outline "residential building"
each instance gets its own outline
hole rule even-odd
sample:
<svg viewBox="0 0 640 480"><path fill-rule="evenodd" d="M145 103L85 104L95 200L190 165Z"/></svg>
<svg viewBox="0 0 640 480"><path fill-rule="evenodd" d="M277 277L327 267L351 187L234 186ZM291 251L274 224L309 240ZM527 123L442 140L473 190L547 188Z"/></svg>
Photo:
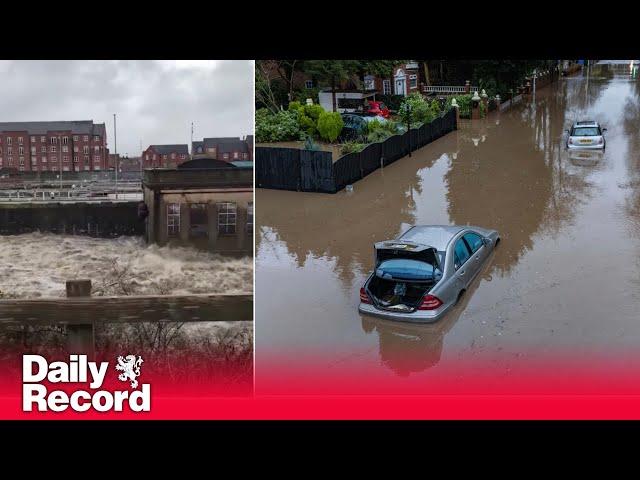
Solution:
<svg viewBox="0 0 640 480"><path fill-rule="evenodd" d="M205 138L201 141L194 141L192 144L192 158L196 159L201 158L207 158L221 160L230 163L240 161L253 161L253 135L248 135L241 139L240 137L221 137Z"/></svg>
<svg viewBox="0 0 640 480"><path fill-rule="evenodd" d="M189 159L188 144L172 144L168 145L164 145L151 145L145 150L142 153L143 164L145 169L154 168L175 168Z"/></svg>
<svg viewBox="0 0 640 480"><path fill-rule="evenodd" d="M84 121L45 121L23 122L0 122L0 169L4 169L28 172L67 171L98 171L107 169L109 154L107 143L105 123L97 124L90 120Z"/></svg>

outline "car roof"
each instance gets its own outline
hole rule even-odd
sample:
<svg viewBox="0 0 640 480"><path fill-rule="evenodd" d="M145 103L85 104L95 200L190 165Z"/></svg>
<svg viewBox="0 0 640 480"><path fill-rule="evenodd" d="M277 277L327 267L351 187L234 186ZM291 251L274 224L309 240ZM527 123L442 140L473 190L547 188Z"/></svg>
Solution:
<svg viewBox="0 0 640 480"><path fill-rule="evenodd" d="M431 225L418 225L413 227L403 234L399 239L406 240L410 240L414 242L432 246L439 251L444 251L452 238L463 230L468 229L474 229L470 226Z"/></svg>
<svg viewBox="0 0 640 480"><path fill-rule="evenodd" d="M599 124L595 121L578 121L580 122L575 122L573 126L574 128L577 127L595 126L599 126Z"/></svg>

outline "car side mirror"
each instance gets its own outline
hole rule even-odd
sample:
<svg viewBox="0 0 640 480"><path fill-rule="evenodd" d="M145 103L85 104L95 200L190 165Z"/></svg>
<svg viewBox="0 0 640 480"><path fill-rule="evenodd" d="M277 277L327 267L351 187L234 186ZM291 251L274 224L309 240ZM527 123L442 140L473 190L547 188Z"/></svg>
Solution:
<svg viewBox="0 0 640 480"><path fill-rule="evenodd" d="M608 128L603 128L602 130L603 132L608 130L606 129Z"/></svg>

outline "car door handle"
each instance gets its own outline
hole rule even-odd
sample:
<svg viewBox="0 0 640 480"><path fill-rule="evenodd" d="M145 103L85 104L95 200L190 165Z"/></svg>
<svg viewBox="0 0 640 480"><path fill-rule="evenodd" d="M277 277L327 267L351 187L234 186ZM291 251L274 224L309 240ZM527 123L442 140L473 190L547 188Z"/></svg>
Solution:
<svg viewBox="0 0 640 480"><path fill-rule="evenodd" d="M477 261L480 261L480 256L479 255L475 257L476 262Z"/></svg>
<svg viewBox="0 0 640 480"><path fill-rule="evenodd" d="M462 271L458 274L461 276L464 276L465 272L466 271Z"/></svg>

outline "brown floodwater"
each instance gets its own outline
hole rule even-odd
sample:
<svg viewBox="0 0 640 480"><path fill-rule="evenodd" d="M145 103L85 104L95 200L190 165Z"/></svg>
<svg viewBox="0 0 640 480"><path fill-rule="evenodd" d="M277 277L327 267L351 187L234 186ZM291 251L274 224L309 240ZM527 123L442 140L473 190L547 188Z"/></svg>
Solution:
<svg viewBox="0 0 640 480"><path fill-rule="evenodd" d="M353 184L353 192L342 191L334 195L257 189L256 194L256 388L260 390L261 360L275 354L290 357L298 368L307 355L330 368L363 366L401 382L423 377L451 363L499 354L503 361L496 368L508 369L508 358L540 358L560 352L587 359L640 347L640 84L630 68L596 67L589 72L562 79L504 112L474 122L462 120L458 130ZM373 266L373 242L396 237L414 224L471 224L499 230L502 242L462 303L440 322L432 325L411 325L361 316L357 310L359 290ZM574 121L593 118L607 128L605 154L570 153L564 149L566 131Z"/></svg>

